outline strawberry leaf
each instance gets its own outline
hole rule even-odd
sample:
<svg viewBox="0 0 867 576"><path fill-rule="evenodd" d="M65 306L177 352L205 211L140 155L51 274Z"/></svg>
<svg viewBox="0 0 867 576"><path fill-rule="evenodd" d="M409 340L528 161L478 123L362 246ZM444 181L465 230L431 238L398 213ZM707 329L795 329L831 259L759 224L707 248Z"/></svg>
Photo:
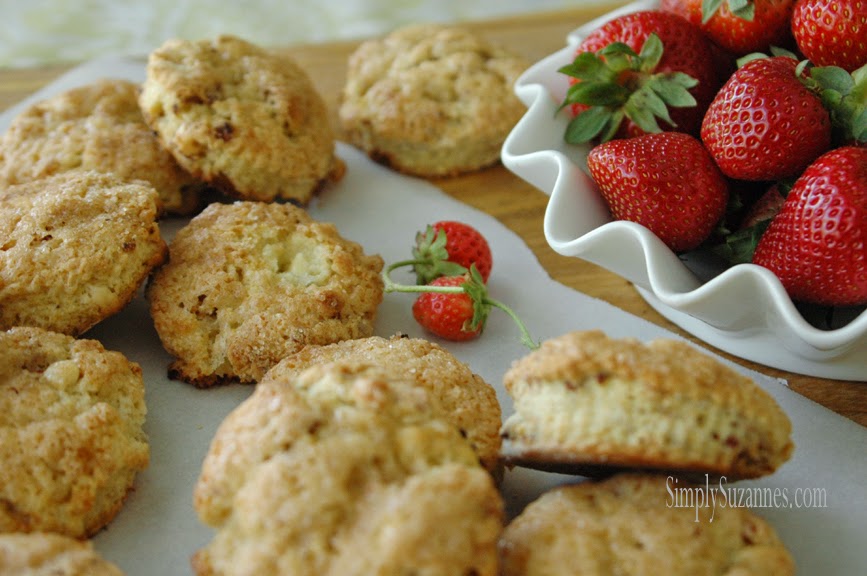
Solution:
<svg viewBox="0 0 867 576"><path fill-rule="evenodd" d="M667 105L675 107L687 107L696 106L697 102L689 90L698 84L698 81L685 73L675 72L659 77L652 78L647 84Z"/></svg>
<svg viewBox="0 0 867 576"><path fill-rule="evenodd" d="M755 16L755 7L752 0L728 0L727 5L730 12L735 16L746 21L752 21Z"/></svg>
<svg viewBox="0 0 867 576"><path fill-rule="evenodd" d="M806 86L818 94L831 116L833 135L835 145L857 142L862 143L867 142L867 64L850 74L844 69L834 66L817 67L811 68L809 77L802 80Z"/></svg>
<svg viewBox="0 0 867 576"><path fill-rule="evenodd" d="M662 58L664 51L663 44L657 34L651 33L645 40L639 55L640 63L640 71L650 73L655 70Z"/></svg>
<svg viewBox="0 0 867 576"><path fill-rule="evenodd" d="M752 261L752 257L760 238L770 225L771 219L763 220L752 226L730 234L726 237L725 242L714 246L712 250L715 254L732 264L748 263Z"/></svg>
<svg viewBox="0 0 867 576"><path fill-rule="evenodd" d="M580 144L589 142L602 133L613 119L613 115L610 109L599 106L594 106L572 119L566 129L565 138L566 142L573 144Z"/></svg>
<svg viewBox="0 0 867 576"><path fill-rule="evenodd" d="M702 24L706 23L718 10L721 7L723 0L704 0L702 3Z"/></svg>
<svg viewBox="0 0 867 576"><path fill-rule="evenodd" d="M650 88L637 91L632 95L626 105L625 110L627 116L646 133L654 133L662 131L655 118L660 118L672 125L673 124L664 101Z"/></svg>

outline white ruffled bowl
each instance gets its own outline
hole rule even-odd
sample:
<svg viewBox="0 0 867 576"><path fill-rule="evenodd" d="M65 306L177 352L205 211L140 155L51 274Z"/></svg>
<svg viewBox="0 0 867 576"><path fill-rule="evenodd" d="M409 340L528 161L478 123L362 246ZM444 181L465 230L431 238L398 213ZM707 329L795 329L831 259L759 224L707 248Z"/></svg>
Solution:
<svg viewBox="0 0 867 576"><path fill-rule="evenodd" d="M747 263L726 268L701 255L677 256L645 227L629 222L613 220L586 169L587 146L568 145L562 137L570 118L567 111L557 111L568 87L568 78L556 70L572 61L576 47L589 32L620 14L658 7L658 0L641 0L612 12L569 33L564 48L534 64L517 81L514 92L529 108L504 143L501 160L509 170L550 196L544 220L544 231L547 241L556 252L595 263L629 280L652 307L677 325L706 342L737 357L795 373L838 380L867 380L867 312L862 308L838 311L845 324L825 330L807 321L804 310L796 307L774 275L764 268Z"/></svg>

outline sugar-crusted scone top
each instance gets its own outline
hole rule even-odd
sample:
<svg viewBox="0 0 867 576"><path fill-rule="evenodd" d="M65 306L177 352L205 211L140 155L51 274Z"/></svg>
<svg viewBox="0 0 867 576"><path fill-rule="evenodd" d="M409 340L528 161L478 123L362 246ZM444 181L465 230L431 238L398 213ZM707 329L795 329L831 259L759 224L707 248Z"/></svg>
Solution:
<svg viewBox="0 0 867 576"><path fill-rule="evenodd" d="M698 574L710 576L792 576L795 572L793 559L770 525L746 508L724 506L698 508L675 506L667 490L665 476L641 475L619 475L602 482L586 482L558 487L541 495L507 526L501 541L501 576L542 576L563 575L604 576L615 574L626 576L690 576ZM678 488L689 487L681 483Z"/></svg>
<svg viewBox="0 0 867 576"><path fill-rule="evenodd" d="M499 472L501 410L494 388L447 350L436 344L423 339L395 336L388 338L372 336L321 346L307 346L284 358L267 373L260 383L293 379L306 369L316 364L330 363L339 365L345 371L362 375L377 374L410 382L428 391L441 405L444 417L458 427L476 451L483 466L494 474Z"/></svg>
<svg viewBox="0 0 867 576"><path fill-rule="evenodd" d="M194 175L238 198L265 201L284 199L304 204L328 181L341 178L346 166L335 155L335 140L325 104L305 71L290 57L278 55L236 37L223 35L203 41L171 40L151 53L139 103L146 121L181 165Z"/></svg>
<svg viewBox="0 0 867 576"><path fill-rule="evenodd" d="M447 176L478 169L497 162L503 141L526 109L513 93L512 86L528 65L525 60L463 28L430 24L403 27L382 38L362 43L349 59L346 83L342 91L339 112L341 127L348 140L376 159L404 172L424 176Z"/></svg>
<svg viewBox="0 0 867 576"><path fill-rule="evenodd" d="M73 335L80 334L121 309L132 299L153 268L164 261L167 250L158 226L159 202L157 191L143 181L127 182L113 175L94 172L68 171L40 180L0 189L0 329L23 325L36 326Z"/></svg>
<svg viewBox="0 0 867 576"><path fill-rule="evenodd" d="M255 382L280 359L307 344L322 344L372 335L377 311L384 292L380 273L384 262L379 255L367 255L359 244L341 236L333 224L315 221L304 209L288 204L241 201L230 204L211 204L177 233L170 245L169 261L155 273L147 289L152 318L165 349L176 358L170 369L173 376L202 387L228 381Z"/></svg>
<svg viewBox="0 0 867 576"><path fill-rule="evenodd" d="M599 331L572 332L543 342L539 349L516 361L504 377L505 387L514 400L515 413L507 418L503 430L510 457L532 465L565 467L585 465L689 471L727 476L731 479L757 477L772 473L792 455L791 423L773 397L748 378L682 341L662 339L644 343L632 338L612 339Z"/></svg>
<svg viewBox="0 0 867 576"><path fill-rule="evenodd" d="M124 576L119 567L103 558L94 548L90 541L83 541L70 537L54 533L42 532L32 533L12 533L0 534L0 573L9 576Z"/></svg>
<svg viewBox="0 0 867 576"><path fill-rule="evenodd" d="M52 531L76 538L91 536L107 524L117 513L138 472L146 468L149 462L149 445L142 427L147 416L141 368L118 352L107 351L96 340L81 340L36 328L14 328L0 333L0 500L0 532Z"/></svg>
<svg viewBox="0 0 867 576"><path fill-rule="evenodd" d="M258 384L252 396L229 415L219 429L206 458L195 494L195 507L203 521L218 529L213 540L195 555L193 565L199 575L236 573L317 575L338 574L472 574L495 576L497 565L496 543L503 523L502 501L490 474L479 465L477 456L455 426L443 419L425 390L411 383L361 376L334 365L316 364L290 380L272 380Z"/></svg>
<svg viewBox="0 0 867 576"><path fill-rule="evenodd" d="M158 192L164 209L170 213L187 214L197 207L201 184L177 164L144 121L138 104L139 84L119 79L104 79L91 84L72 89L31 105L14 118L9 128L0 138L0 184L12 185L50 176L66 170L81 169L112 173L125 180L141 179L150 182Z"/></svg>

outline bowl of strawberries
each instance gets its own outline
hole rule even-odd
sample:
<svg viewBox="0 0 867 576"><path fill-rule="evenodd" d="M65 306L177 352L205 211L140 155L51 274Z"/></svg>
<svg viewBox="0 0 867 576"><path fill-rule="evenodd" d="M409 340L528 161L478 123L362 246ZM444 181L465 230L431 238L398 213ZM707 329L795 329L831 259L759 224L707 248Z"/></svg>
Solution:
<svg viewBox="0 0 867 576"><path fill-rule="evenodd" d="M867 375L867 49L867 14L859 0L750 0L744 8L718 1L703 10L701 0L638 0L572 31L563 48L534 64L516 81L515 92L528 108L503 145L502 161L509 170L550 196L544 220L545 238L555 251L600 265L631 281L651 306L686 331L735 356L792 372L831 379L863 381Z"/></svg>

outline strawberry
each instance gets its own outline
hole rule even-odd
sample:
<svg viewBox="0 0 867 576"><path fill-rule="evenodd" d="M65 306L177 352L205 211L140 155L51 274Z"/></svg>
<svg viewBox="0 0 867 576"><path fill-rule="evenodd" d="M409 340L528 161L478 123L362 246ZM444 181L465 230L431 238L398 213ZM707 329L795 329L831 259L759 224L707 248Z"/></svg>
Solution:
<svg viewBox="0 0 867 576"><path fill-rule="evenodd" d="M730 264L746 263L751 262L759 240L766 230L770 223L779 212L784 202L790 186L781 182L773 184L750 206L737 229L724 234L721 242L713 246L712 251Z"/></svg>
<svg viewBox="0 0 867 576"><path fill-rule="evenodd" d="M867 64L867 0L797 0L794 6L791 21L792 34L800 52L815 65L820 66L836 65L850 72Z"/></svg>
<svg viewBox="0 0 867 576"><path fill-rule="evenodd" d="M474 263L485 283L488 279L492 269L492 255L488 242L479 231L466 223L454 221L440 221L426 227L425 231L416 234L416 245L413 250L413 266L419 284L426 284L440 276L460 275L466 273Z"/></svg>
<svg viewBox="0 0 867 576"><path fill-rule="evenodd" d="M827 152L810 165L794 184L781 209L759 241L752 262L769 269L777 276L793 300L833 306L861 305L867 303L867 148L845 146Z"/></svg>
<svg viewBox="0 0 867 576"><path fill-rule="evenodd" d="M587 167L608 205L614 218L636 222L645 226L675 252L683 252L695 248L707 239L725 213L728 196L728 183L698 139L689 135L675 132L665 132L603 143L591 149L587 157Z"/></svg>
<svg viewBox="0 0 867 576"><path fill-rule="evenodd" d="M796 60L787 56L774 56L749 60L730 77L709 107L702 122L701 139L724 174L734 179L771 181L798 176L812 161L829 149L831 142L831 118L820 97L800 80L801 68Z"/></svg>
<svg viewBox="0 0 867 576"><path fill-rule="evenodd" d="M420 294L413 306L413 316L422 327L439 336L450 340L463 341L478 337L484 329L487 318L492 308L497 308L507 313L515 322L520 330L522 343L532 350L538 346L533 340L524 324L513 310L503 303L490 297L485 282L475 264L471 264L469 270L463 274L455 276L440 276L425 285L406 285L395 282L390 276L394 270L411 262L406 261L393 263L382 271L385 292L404 292Z"/></svg>
<svg viewBox="0 0 867 576"><path fill-rule="evenodd" d="M772 46L788 46L791 42L789 26L794 0L700 0L660 0L660 10L678 14L697 26L709 37L712 42L735 56L740 56L759 51L767 51Z"/></svg>
<svg viewBox="0 0 867 576"><path fill-rule="evenodd" d="M476 338L481 334L487 315L487 311L483 306L474 305L474 301L465 291L455 293L449 292L425 292L419 295L412 307L413 316L420 325L437 336L454 341L466 341ZM468 279L464 276L441 276L431 281L430 286L461 287Z"/></svg>
<svg viewBox="0 0 867 576"><path fill-rule="evenodd" d="M697 134L705 110L719 86L710 43L697 28L679 16L658 11L642 11L617 17L590 33L578 46L572 63L561 68L560 72L569 76L571 85L563 102L575 116L566 131L565 138L569 143L580 143L671 130Z"/></svg>

